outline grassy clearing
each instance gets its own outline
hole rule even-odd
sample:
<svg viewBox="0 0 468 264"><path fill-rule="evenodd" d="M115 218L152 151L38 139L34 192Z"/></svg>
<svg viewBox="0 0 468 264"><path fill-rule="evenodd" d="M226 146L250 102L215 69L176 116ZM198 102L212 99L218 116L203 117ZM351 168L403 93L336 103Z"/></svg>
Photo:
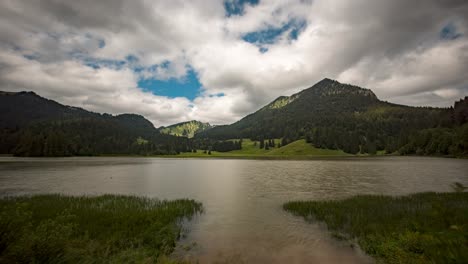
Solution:
<svg viewBox="0 0 468 264"><path fill-rule="evenodd" d="M172 252L181 232L180 221L202 211L202 205L192 200L159 201L155 199L126 196L107 195L95 197L75 197L56 195L40 195L29 197L9 197L0 199L0 263L152 263L160 261L168 262L166 256Z"/></svg>
<svg viewBox="0 0 468 264"><path fill-rule="evenodd" d="M337 238L356 239L361 248L368 254L375 257L379 262L390 263L468 263L468 193L457 192L455 193L423 193L400 197L363 195L340 201L305 201L291 202L284 204L284 209L309 221L317 220L324 221Z"/></svg>
<svg viewBox="0 0 468 264"><path fill-rule="evenodd" d="M296 156L306 155L313 156L350 156L350 155L340 150L322 149L316 148L304 140L297 140L285 146L280 148L276 148L272 150L267 153L269 155L275 155Z"/></svg>
<svg viewBox="0 0 468 264"><path fill-rule="evenodd" d="M255 142L248 139L243 139L242 146L242 150L237 150L226 152L222 152L212 151L210 155L206 153L205 154L203 150L199 150L195 153L182 153L176 156L183 157L250 157L261 156L265 156L272 150L259 149L259 142ZM276 145L280 142L280 139L274 139ZM237 140L239 139L234 139Z"/></svg>
<svg viewBox="0 0 468 264"><path fill-rule="evenodd" d="M259 148L259 142L255 142L248 139L243 139L242 148L241 150L237 150L226 152L220 152L212 151L210 155L199 149L196 153L182 153L176 157L185 157L202 158L217 157L221 158L225 157L242 158L257 158L266 159L291 158L324 157L329 157L333 156L337 157L348 156L353 156L340 150L333 150L316 148L309 144L304 140L298 140L280 148L275 147L268 150L262 149ZM280 139L274 139L276 147L281 141Z"/></svg>

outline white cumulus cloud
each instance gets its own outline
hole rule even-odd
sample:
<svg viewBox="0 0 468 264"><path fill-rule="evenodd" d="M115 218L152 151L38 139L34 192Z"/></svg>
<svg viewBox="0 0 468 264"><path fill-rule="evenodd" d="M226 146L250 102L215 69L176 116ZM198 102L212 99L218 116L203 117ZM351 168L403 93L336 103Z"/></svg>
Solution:
<svg viewBox="0 0 468 264"><path fill-rule="evenodd" d="M0 2L0 90L16 91L31 90L62 103L81 107L98 112L143 114L157 126L194 119L220 124L233 122L281 95L287 95L309 87L325 77L370 88L382 99L397 103L417 105L447 106L468 93L468 2L461 0L428 0L402 1L365 0L261 1L256 5L244 4L242 13L228 16L223 1L190 1L104 0L100 1L42 0L36 1L6 0ZM172 98L146 91L137 85L142 78L159 80L184 79L190 70L194 71L200 82L200 94L192 101L186 98ZM245 41L247 34L261 34L272 39L262 43ZM297 36L290 36L297 29Z"/></svg>

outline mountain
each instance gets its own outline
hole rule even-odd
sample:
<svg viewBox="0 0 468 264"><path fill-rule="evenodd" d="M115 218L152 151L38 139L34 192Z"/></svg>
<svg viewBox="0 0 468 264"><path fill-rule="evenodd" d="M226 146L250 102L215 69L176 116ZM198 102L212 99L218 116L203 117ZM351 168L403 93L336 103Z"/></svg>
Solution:
<svg viewBox="0 0 468 264"><path fill-rule="evenodd" d="M429 114L424 123L418 126L425 127L435 125L429 120L436 116L436 125L440 117L448 110L432 108L417 108L398 105L380 101L371 90L361 88L356 86L345 84L329 79L324 79L311 87L293 95L279 97L269 104L257 111L230 125L215 127L199 135L203 137L218 138L237 138L241 137L252 138L278 138L293 135L298 133L302 135L306 130L318 127L342 126L342 122L347 124L353 120L354 126L376 117L377 114L386 118L390 116L399 119L393 121L412 119L411 114L425 113Z"/></svg>
<svg viewBox="0 0 468 264"><path fill-rule="evenodd" d="M158 132L152 123L141 115L133 114L122 114L114 117L116 121L118 121L125 129L130 130L142 137L151 137L159 134Z"/></svg>
<svg viewBox="0 0 468 264"><path fill-rule="evenodd" d="M16 93L12 92L4 92L0 91L0 128L8 128L10 129L23 127L33 122L37 122L49 120L85 117L90 117L96 115L83 109L79 108L62 105L54 101L39 96L33 92L20 92Z"/></svg>
<svg viewBox="0 0 468 264"><path fill-rule="evenodd" d="M158 129L160 133L172 135L177 136L181 136L191 138L193 138L195 134L204 131L213 127L208 123L204 123L199 121L193 120L191 121L183 122L172 125L166 127L162 127L158 128Z"/></svg>
<svg viewBox="0 0 468 264"><path fill-rule="evenodd" d="M84 155L121 154L174 154L187 149L187 140L159 133L152 123L142 116L134 114L124 114L115 116L108 114L100 114L87 111L81 108L67 106L42 97L32 92L0 92L0 153L10 153L20 156L61 156Z"/></svg>
<svg viewBox="0 0 468 264"><path fill-rule="evenodd" d="M302 139L316 148L340 150L350 154L363 153L374 154L378 151L397 154L468 156L468 96L457 102L450 108L414 107L395 104L379 100L371 90L362 88L328 79L324 79L313 86L291 96L282 96L257 111L230 125L212 127L208 124L196 121L186 122L156 129L151 122L139 115L131 114L114 115L94 113L81 108L63 105L57 102L44 98L32 92L0 92L0 153L8 153L20 156L60 156L113 154L122 155L135 155L174 154L182 152L201 150L228 151L242 149L242 138L260 141L259 146L272 139L281 139L281 146Z"/></svg>
<svg viewBox="0 0 468 264"><path fill-rule="evenodd" d="M371 90L352 85L340 83L330 79L324 79L311 87L293 95L280 97L259 110L230 125L218 126L200 133L195 137L202 138L218 139L249 138L255 140L261 140L275 138L282 138L284 144L303 138L316 147L332 149L341 149L348 153L374 153L379 150L385 150L390 153L396 151L407 144L416 131L445 127L449 129L453 126L453 109L446 108L414 107L399 105L379 100ZM442 151L448 153L448 147Z"/></svg>

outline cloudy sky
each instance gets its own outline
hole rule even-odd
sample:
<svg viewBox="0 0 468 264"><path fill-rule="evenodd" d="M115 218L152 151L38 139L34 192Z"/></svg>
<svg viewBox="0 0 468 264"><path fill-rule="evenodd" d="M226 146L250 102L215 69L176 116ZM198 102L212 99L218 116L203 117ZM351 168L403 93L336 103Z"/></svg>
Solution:
<svg viewBox="0 0 468 264"><path fill-rule="evenodd" d="M79 106L97 112L142 114L158 126L194 119L219 124L232 122L257 109L280 95L288 95L310 86L326 77L372 89L382 100L413 105L448 106L461 97L468 95L468 0L352 0L225 1L205 0L201 1L105 0L0 0L0 90L13 91L29 90L67 105Z"/></svg>

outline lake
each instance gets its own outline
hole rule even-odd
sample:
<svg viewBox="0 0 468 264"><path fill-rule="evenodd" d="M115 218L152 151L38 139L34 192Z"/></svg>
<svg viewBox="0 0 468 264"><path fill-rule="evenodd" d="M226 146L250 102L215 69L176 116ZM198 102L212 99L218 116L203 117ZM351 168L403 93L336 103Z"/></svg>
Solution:
<svg viewBox="0 0 468 264"><path fill-rule="evenodd" d="M347 243L333 240L323 224L311 224L282 210L282 203L292 200L342 199L357 194L387 194L396 195L427 191L451 191L450 184L457 181L468 185L468 160L413 157L383 157L296 161L285 160L194 159L97 157L85 158L26 158L0 157L0 192L2 196L46 193L83 194L95 195L107 193L157 197L163 199L192 198L202 202L206 211L185 224L188 232L174 253L174 257L202 262L238 263L373 263L371 259ZM189 251L182 246L190 246Z"/></svg>

